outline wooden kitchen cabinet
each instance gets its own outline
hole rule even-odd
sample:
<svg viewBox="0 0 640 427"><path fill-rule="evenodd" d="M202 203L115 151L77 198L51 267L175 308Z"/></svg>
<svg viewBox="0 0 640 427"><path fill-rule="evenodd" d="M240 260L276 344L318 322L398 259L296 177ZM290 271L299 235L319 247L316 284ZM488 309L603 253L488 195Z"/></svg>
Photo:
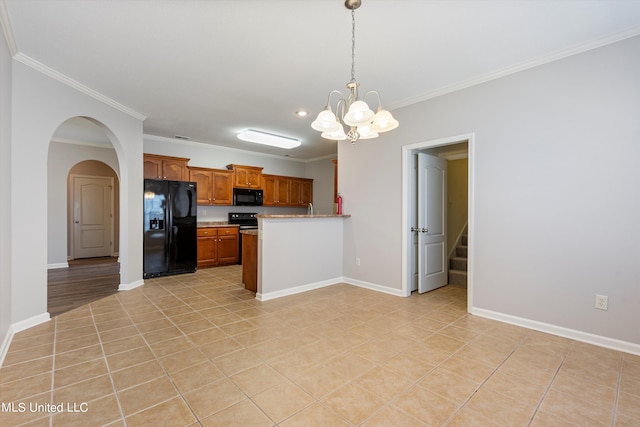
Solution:
<svg viewBox="0 0 640 427"><path fill-rule="evenodd" d="M218 260L218 265L231 264L239 262L239 231L238 227L220 227L218 230L218 246L217 250Z"/></svg>
<svg viewBox="0 0 640 427"><path fill-rule="evenodd" d="M234 182L233 186L237 188L241 188L262 189L262 167L247 166L234 164L230 164L226 166L228 170L232 170L234 174Z"/></svg>
<svg viewBox="0 0 640 427"><path fill-rule="evenodd" d="M263 175L263 205L268 206L289 206L290 200L290 178L288 177L273 175Z"/></svg>
<svg viewBox="0 0 640 427"><path fill-rule="evenodd" d="M263 205L268 206L293 207L305 207L312 202L313 179L300 178L272 175L263 175L263 188L264 194Z"/></svg>
<svg viewBox="0 0 640 427"><path fill-rule="evenodd" d="M244 232L241 234L242 242L242 281L246 289L256 293L257 291L257 264L258 238L257 233L250 233Z"/></svg>
<svg viewBox="0 0 640 427"><path fill-rule="evenodd" d="M222 265L237 263L239 259L239 240L238 227L200 227L197 231L197 268L204 268Z"/></svg>
<svg viewBox="0 0 640 427"><path fill-rule="evenodd" d="M313 202L313 179L306 179L301 182L300 194L301 198L301 204L306 205Z"/></svg>
<svg viewBox="0 0 640 427"><path fill-rule="evenodd" d="M197 231L197 268L205 268L217 265L217 230L214 228L199 228Z"/></svg>
<svg viewBox="0 0 640 427"><path fill-rule="evenodd" d="M290 206L308 206L313 200L313 179L297 178L291 178L290 187Z"/></svg>
<svg viewBox="0 0 640 427"><path fill-rule="evenodd" d="M189 169L189 180L197 183L197 205L233 205L233 171L193 167Z"/></svg>
<svg viewBox="0 0 640 427"><path fill-rule="evenodd" d="M190 159L150 154L144 154L144 178L153 179L187 181L189 180L188 161Z"/></svg>

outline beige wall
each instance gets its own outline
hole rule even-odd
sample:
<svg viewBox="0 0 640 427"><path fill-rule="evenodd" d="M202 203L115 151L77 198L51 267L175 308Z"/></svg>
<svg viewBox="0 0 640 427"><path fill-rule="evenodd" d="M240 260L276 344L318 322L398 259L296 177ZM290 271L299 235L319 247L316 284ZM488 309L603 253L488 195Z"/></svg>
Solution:
<svg viewBox="0 0 640 427"><path fill-rule="evenodd" d="M467 222L468 218L468 158L452 160L448 161L447 185L448 189L447 224L447 246L450 252L453 250L458 236Z"/></svg>

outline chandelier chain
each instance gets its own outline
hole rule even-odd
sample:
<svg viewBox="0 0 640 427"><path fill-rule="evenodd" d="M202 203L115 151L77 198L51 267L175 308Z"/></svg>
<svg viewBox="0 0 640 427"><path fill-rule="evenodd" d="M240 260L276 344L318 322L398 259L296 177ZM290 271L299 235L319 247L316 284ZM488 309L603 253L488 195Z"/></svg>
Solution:
<svg viewBox="0 0 640 427"><path fill-rule="evenodd" d="M352 36L351 63L351 82L355 82L355 27L355 8L351 8L352 22Z"/></svg>

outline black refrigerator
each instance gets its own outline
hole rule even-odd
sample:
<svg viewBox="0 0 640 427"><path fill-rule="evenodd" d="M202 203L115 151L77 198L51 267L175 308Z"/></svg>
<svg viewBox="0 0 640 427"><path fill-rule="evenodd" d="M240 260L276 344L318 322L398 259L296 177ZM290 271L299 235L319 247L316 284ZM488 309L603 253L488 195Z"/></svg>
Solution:
<svg viewBox="0 0 640 427"><path fill-rule="evenodd" d="M195 272L197 263L197 211L196 182L191 182L144 179L144 208L143 277L148 278L166 275Z"/></svg>

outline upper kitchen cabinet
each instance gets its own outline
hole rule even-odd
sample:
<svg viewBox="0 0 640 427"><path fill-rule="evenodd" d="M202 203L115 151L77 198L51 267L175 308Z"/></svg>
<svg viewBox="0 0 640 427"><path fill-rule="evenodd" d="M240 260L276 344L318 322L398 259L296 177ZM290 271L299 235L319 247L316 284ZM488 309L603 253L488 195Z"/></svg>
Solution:
<svg viewBox="0 0 640 427"><path fill-rule="evenodd" d="M189 167L189 180L197 183L197 205L232 205L233 201L233 171L193 167Z"/></svg>
<svg viewBox="0 0 640 427"><path fill-rule="evenodd" d="M189 181L189 176L188 168L187 166L189 159L183 158L165 156L150 154L144 154L144 178L147 179L173 180L178 181Z"/></svg>
<svg viewBox="0 0 640 427"><path fill-rule="evenodd" d="M234 182L233 186L237 188L241 188L262 189L262 167L247 166L234 164L227 165L227 169L233 171L234 177Z"/></svg>
<svg viewBox="0 0 640 427"><path fill-rule="evenodd" d="M264 192L263 205L268 206L289 206L290 200L290 186L291 178L283 176L269 175L264 174L263 177L263 190Z"/></svg>
<svg viewBox="0 0 640 427"><path fill-rule="evenodd" d="M313 179L297 178L292 178L290 184L290 206L308 206L313 200Z"/></svg>
<svg viewBox="0 0 640 427"><path fill-rule="evenodd" d="M312 202L313 184L313 180L311 179L272 175L263 174L264 206L295 207L305 207Z"/></svg>

